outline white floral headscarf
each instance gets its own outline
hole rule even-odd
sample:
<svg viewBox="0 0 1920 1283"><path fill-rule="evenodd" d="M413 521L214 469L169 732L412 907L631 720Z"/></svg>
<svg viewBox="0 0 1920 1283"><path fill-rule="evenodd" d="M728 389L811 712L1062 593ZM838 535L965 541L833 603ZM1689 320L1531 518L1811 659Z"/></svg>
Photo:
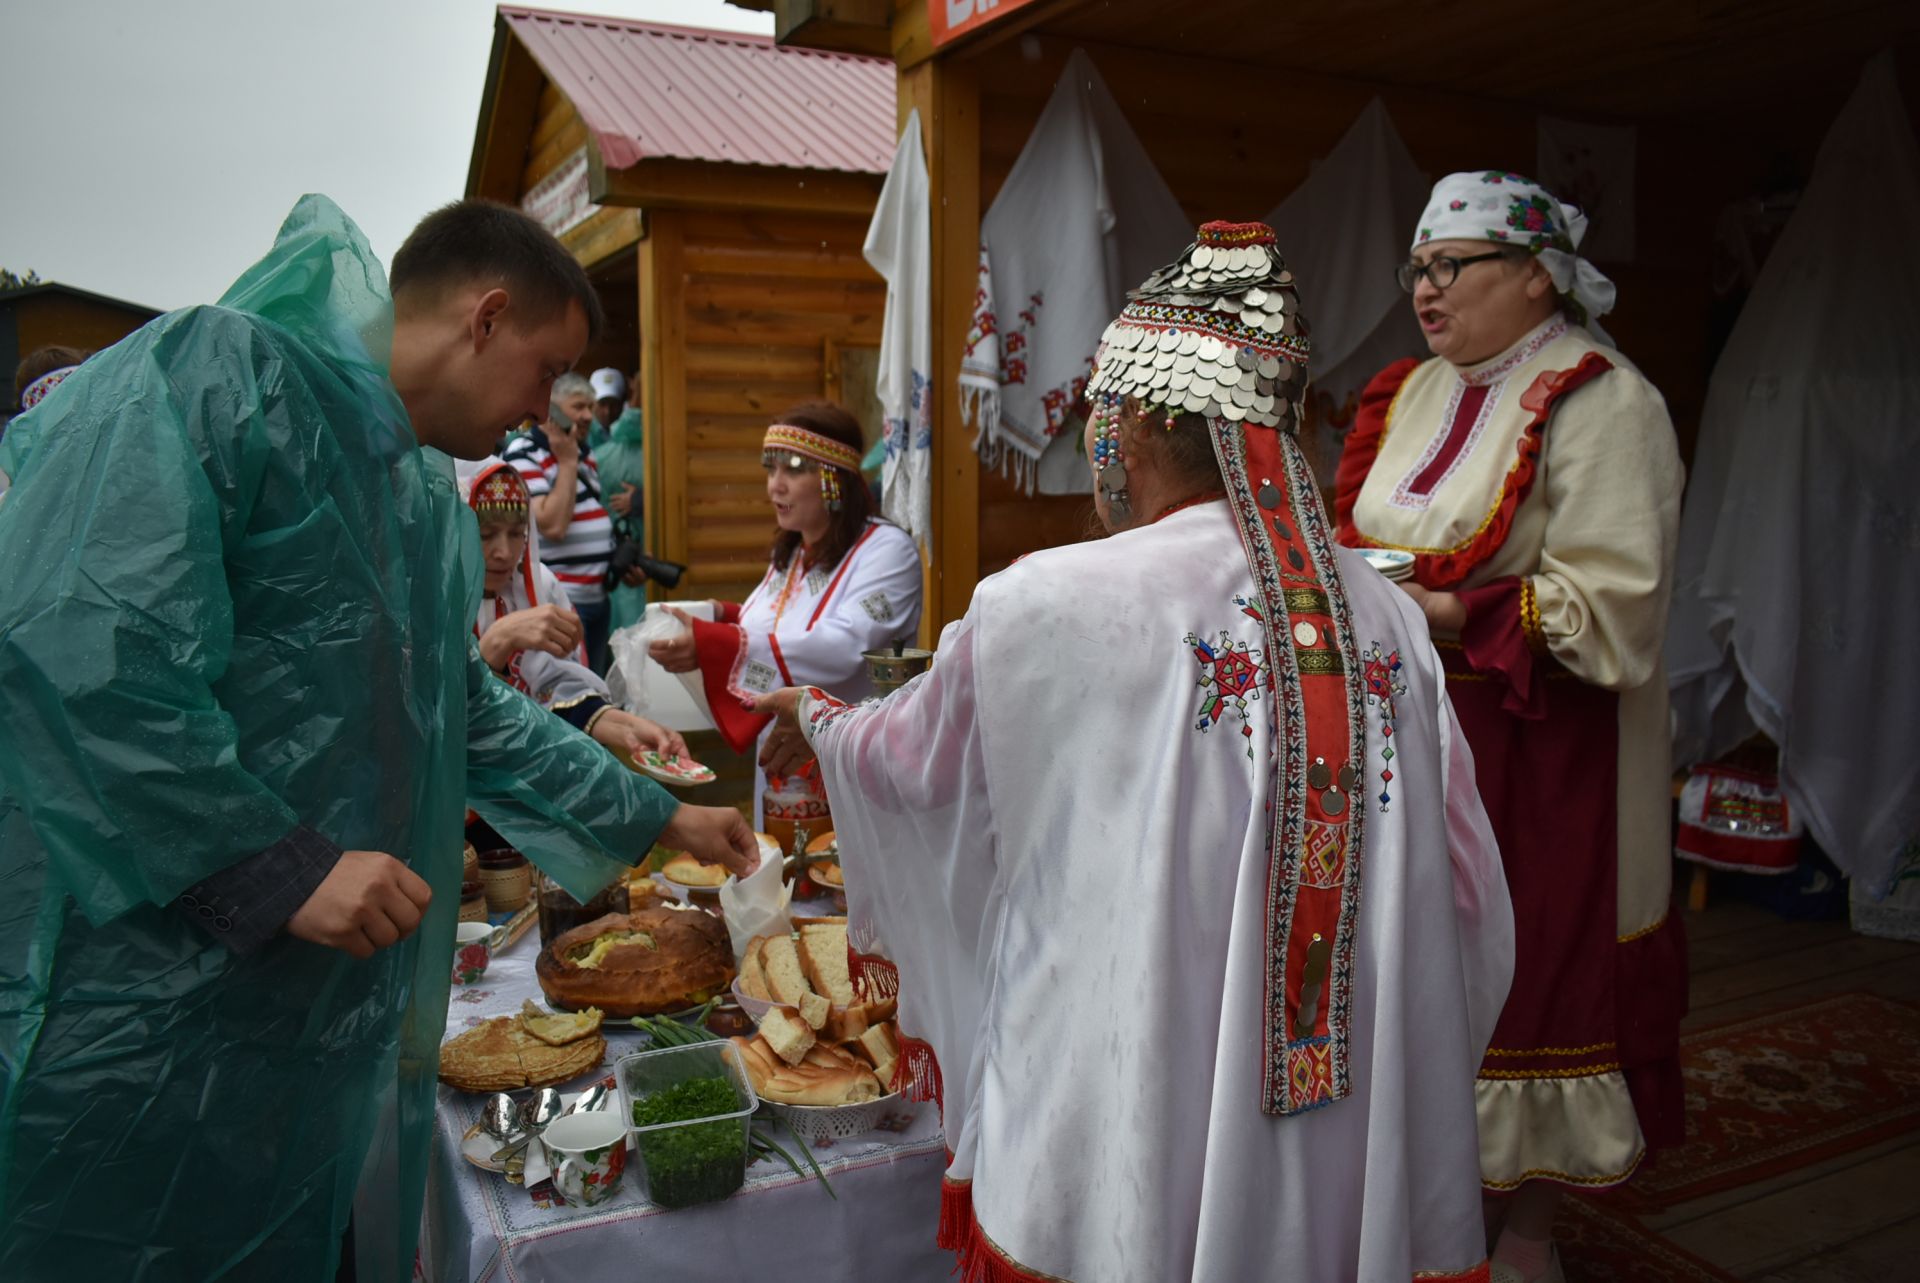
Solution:
<svg viewBox="0 0 1920 1283"><path fill-rule="evenodd" d="M1530 250L1548 271L1558 292L1573 304L1574 320L1587 325L1613 309L1617 293L1612 282L1577 251L1587 229L1587 217L1575 206L1560 201L1535 181L1507 171L1487 170L1450 174L1435 185L1414 236L1411 249L1432 241L1477 240L1512 244Z"/></svg>

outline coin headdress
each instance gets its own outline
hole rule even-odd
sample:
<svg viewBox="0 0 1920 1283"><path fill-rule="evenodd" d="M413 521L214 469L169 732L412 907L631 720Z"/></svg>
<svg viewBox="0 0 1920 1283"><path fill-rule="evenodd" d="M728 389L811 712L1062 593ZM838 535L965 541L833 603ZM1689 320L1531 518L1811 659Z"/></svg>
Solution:
<svg viewBox="0 0 1920 1283"><path fill-rule="evenodd" d="M1266 630L1271 698L1262 704L1274 721L1266 804L1268 878L1264 912L1261 1110L1288 1116L1332 1103L1351 1092L1348 1042L1366 805L1355 793L1365 741L1363 672L1329 523L1312 471L1296 439L1310 344L1293 279L1264 224L1206 223L1178 259L1147 277L1103 334L1088 392L1097 416L1120 417L1203 416L1258 592L1247 606Z"/></svg>

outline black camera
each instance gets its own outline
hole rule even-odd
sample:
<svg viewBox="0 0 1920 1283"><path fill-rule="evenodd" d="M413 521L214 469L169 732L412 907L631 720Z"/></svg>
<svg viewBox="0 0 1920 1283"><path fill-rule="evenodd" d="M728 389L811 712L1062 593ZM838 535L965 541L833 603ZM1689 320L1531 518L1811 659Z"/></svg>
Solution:
<svg viewBox="0 0 1920 1283"><path fill-rule="evenodd" d="M644 576L668 589L676 589L687 569L685 565L649 556L643 550L641 542L634 537L628 521L622 517L614 522L615 543L604 579L604 586L609 593L624 582L626 575L637 566Z"/></svg>

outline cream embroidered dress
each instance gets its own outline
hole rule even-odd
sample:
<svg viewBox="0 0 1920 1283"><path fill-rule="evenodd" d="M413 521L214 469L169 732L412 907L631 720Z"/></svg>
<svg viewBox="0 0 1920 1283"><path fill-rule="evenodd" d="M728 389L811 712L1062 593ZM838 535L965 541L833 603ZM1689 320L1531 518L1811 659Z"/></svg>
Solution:
<svg viewBox="0 0 1920 1283"><path fill-rule="evenodd" d="M1536 1177L1593 1187L1624 1181L1653 1143L1678 1141L1680 1109L1676 1038L1687 982L1677 921L1670 921L1669 755L1666 683L1660 665L1683 479L1670 421L1659 393L1617 353L1557 316L1495 359L1461 370L1439 358L1393 365L1370 385L1341 467L1338 504L1343 543L1412 551L1420 584L1461 593L1470 614L1461 638L1440 640L1450 691L1477 760L1480 786L1502 850L1514 904L1518 945L1514 987L1478 1081L1484 1183L1504 1190Z"/></svg>

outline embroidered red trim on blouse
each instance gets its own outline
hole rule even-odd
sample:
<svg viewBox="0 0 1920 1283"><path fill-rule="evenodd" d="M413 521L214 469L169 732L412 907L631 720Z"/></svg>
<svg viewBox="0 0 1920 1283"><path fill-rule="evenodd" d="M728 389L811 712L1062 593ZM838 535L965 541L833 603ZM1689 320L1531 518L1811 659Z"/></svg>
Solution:
<svg viewBox="0 0 1920 1283"><path fill-rule="evenodd" d="M1452 590L1503 546L1518 508L1531 493L1546 427L1559 400L1612 367L1611 362L1598 352L1588 352L1574 368L1539 374L1520 399L1520 406L1532 415L1518 437L1515 460L1506 477L1499 500L1471 537L1452 549L1435 552L1407 549L1415 553L1414 581L1431 590ZM1350 546L1397 547L1360 532L1352 517L1353 508L1360 489L1372 467L1388 421L1390 409L1411 369L1401 370L1406 361L1384 370L1367 388L1337 474L1336 510L1340 524L1340 540Z"/></svg>

